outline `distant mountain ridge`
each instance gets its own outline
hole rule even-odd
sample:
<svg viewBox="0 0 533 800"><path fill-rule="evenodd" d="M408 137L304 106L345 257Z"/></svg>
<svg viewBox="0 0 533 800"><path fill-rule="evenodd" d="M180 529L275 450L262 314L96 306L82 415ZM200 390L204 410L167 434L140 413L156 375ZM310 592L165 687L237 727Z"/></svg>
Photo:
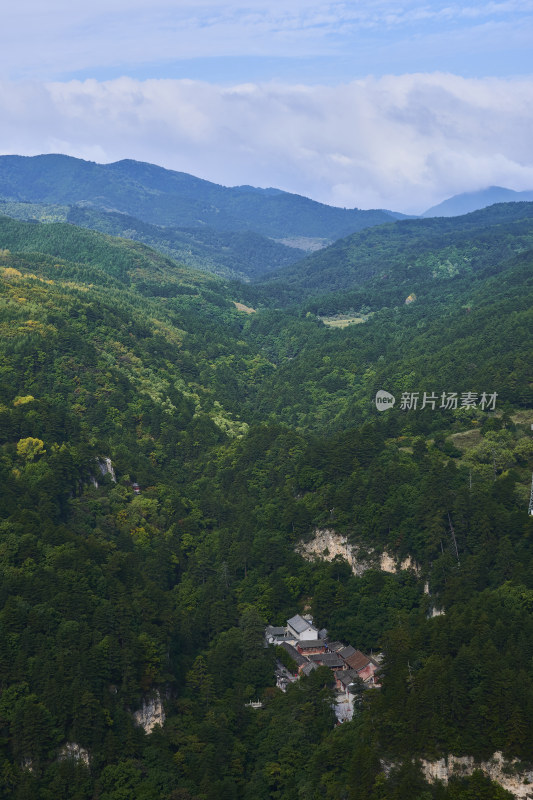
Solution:
<svg viewBox="0 0 533 800"><path fill-rule="evenodd" d="M443 217L458 216L482 209L497 203L518 202L524 201L529 202L533 201L533 190L520 192L497 186L491 186L485 189L474 192L458 194L426 210L421 216L425 218L430 217Z"/></svg>
<svg viewBox="0 0 533 800"><path fill-rule="evenodd" d="M125 213L147 223L181 228L206 226L223 231L251 231L277 239L295 236L325 238L332 241L364 228L391 221L396 215L380 210L344 209L325 205L302 196L271 188L263 189L245 186L225 187L190 175L143 162L123 160L109 164L99 164L63 155L50 154L30 157L20 156L0 156L0 197L16 201L70 205L81 205Z"/></svg>
<svg viewBox="0 0 533 800"><path fill-rule="evenodd" d="M255 285L282 304L301 303L304 298L329 314L367 305L372 308L381 305L395 306L413 292L418 295L436 281L448 281L460 275L473 275L481 269L497 270L499 264L531 248L533 237L533 203L501 203L456 218L446 219L440 218L403 220L355 233L267 276ZM315 303L316 296L320 296L320 301Z"/></svg>

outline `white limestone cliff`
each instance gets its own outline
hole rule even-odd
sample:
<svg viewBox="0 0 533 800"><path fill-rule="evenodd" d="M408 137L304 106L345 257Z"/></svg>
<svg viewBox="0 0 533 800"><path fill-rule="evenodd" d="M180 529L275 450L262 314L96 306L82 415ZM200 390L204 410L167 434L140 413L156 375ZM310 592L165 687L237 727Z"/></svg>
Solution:
<svg viewBox="0 0 533 800"><path fill-rule="evenodd" d="M165 718L165 714L161 698L160 692L156 690L150 697L143 698L142 704L141 708L133 713L134 722L144 729L145 733L150 734L156 725L164 726Z"/></svg>
<svg viewBox="0 0 533 800"><path fill-rule="evenodd" d="M498 783L518 800L533 800L533 769L518 771L515 766L519 763L516 759L506 760L501 752L495 752L490 760L480 762L476 762L472 756L459 757L452 755L436 761L421 760L422 772L428 782L439 780L446 784L452 776L458 777L471 775L476 769L480 770L492 780Z"/></svg>
<svg viewBox="0 0 533 800"><path fill-rule="evenodd" d="M349 543L347 537L338 533L334 529L326 528L322 529L316 528L312 540L305 542L300 542L295 548L298 553L308 560L321 560L332 561L339 556L349 564L354 575L359 576L369 569L374 568L390 573L395 573L401 570L411 569L418 573L419 569L410 556L400 562L385 550L381 555L372 550L365 551L353 544Z"/></svg>
<svg viewBox="0 0 533 800"><path fill-rule="evenodd" d="M58 756L60 760L72 759L76 761L82 762L88 766L90 762L90 758L88 750L84 748L75 742L67 742L60 750Z"/></svg>

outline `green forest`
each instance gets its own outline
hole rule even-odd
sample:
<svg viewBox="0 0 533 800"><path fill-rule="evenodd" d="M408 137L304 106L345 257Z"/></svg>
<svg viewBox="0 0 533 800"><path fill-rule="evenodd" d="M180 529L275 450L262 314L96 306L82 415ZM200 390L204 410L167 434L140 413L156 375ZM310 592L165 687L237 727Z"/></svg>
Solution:
<svg viewBox="0 0 533 800"><path fill-rule="evenodd" d="M262 189L250 186L225 187L182 172L178 172L147 163L126 159L105 165L57 154L48 154L31 157L0 155L0 197L11 201L88 207L106 210L113 209L151 224L175 227L210 227L220 231L253 231L264 236L280 238L291 236L324 237L331 241L367 227L384 223L403 215L380 210L343 209L322 204L305 197L272 188Z"/></svg>
<svg viewBox="0 0 533 800"><path fill-rule="evenodd" d="M401 220L354 233L330 247L286 265L259 259L245 282L235 281L238 265L224 277L174 261L169 252L55 219L39 222L0 217L0 798L19 800L446 800L503 800L514 797L479 768L445 782L425 780L422 764L451 756L486 762L499 752L519 782L533 767L533 517L528 515L533 458L532 292L533 204L515 202L454 219ZM276 650L264 644L264 628L306 611L332 638L381 655L380 688L364 690L351 722L336 723L333 672L322 666L281 691L275 681ZM357 576L343 558L308 560L298 553L317 531L333 530L370 559L370 567ZM148 706L164 711L164 723L146 734L135 715ZM372 399L381 388L395 395L395 407L380 413ZM371 554L390 553L397 571L383 572ZM340 328L325 323L343 313L365 321ZM417 407L402 407L401 398L417 395ZM483 407L482 395L495 395L493 407ZM454 393L457 404L440 402Z"/></svg>

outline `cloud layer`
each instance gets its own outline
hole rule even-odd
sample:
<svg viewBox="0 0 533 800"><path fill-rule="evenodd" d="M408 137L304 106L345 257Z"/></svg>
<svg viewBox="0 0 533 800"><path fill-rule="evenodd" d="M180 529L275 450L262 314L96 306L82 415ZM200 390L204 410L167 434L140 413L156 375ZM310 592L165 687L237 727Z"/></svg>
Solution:
<svg viewBox="0 0 533 800"><path fill-rule="evenodd" d="M35 0L24 0L6 6L2 16L4 39L0 53L0 75L13 79L66 79L72 77L114 77L121 74L136 75L159 77L170 77L169 67L184 61L242 58L242 75L246 75L246 59L323 58L335 60L338 81L373 73L448 70L470 75L488 74L511 75L530 69L530 55L533 42L533 0L467 0L466 4L439 0L359 0L349 3L342 0L245 0L127 0L96 0L84 4L63 0L51 0L44 4ZM222 81L218 64L208 79ZM193 77L189 71L180 77Z"/></svg>
<svg viewBox="0 0 533 800"><path fill-rule="evenodd" d="M438 73L369 78L334 87L275 84L244 84L230 88L191 80L135 80L127 77L104 82L94 80L47 83L0 83L1 130L0 153L30 154L60 152L100 162L131 158L152 162L228 185L244 183L281 188L345 207L384 207L416 213L452 194L498 184L519 190L533 189L533 80L469 79Z"/></svg>

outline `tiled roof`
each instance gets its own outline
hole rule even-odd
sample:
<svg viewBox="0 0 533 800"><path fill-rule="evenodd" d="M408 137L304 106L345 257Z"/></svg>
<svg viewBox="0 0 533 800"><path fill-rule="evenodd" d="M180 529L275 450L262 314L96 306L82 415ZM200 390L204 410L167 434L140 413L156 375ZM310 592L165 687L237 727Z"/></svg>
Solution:
<svg viewBox="0 0 533 800"><path fill-rule="evenodd" d="M336 641L329 641L328 640L327 645L330 651L337 652L345 647L345 646L342 642Z"/></svg>
<svg viewBox="0 0 533 800"><path fill-rule="evenodd" d="M325 665L331 668L342 667L344 663L342 659L335 653L323 653L319 654L313 654L308 656L309 660Z"/></svg>
<svg viewBox="0 0 533 800"><path fill-rule="evenodd" d="M361 670L370 663L374 663L369 656L364 655L360 650L356 650L352 655L345 659L345 660L349 667L358 671Z"/></svg>
<svg viewBox="0 0 533 800"><path fill-rule="evenodd" d="M341 671L336 672L336 678L346 687L347 687L358 679L357 671L352 669Z"/></svg>
<svg viewBox="0 0 533 800"><path fill-rule="evenodd" d="M341 657L345 659L345 660L356 653L356 649L349 645L347 646L342 648L341 650L337 651Z"/></svg>
<svg viewBox="0 0 533 800"><path fill-rule="evenodd" d="M325 642L319 638L314 640L302 640L297 643L297 647L304 649L314 649L325 648Z"/></svg>
<svg viewBox="0 0 533 800"><path fill-rule="evenodd" d="M270 625L266 627L265 632L267 635L278 636L284 636L286 631L284 627L272 626L271 627Z"/></svg>
<svg viewBox="0 0 533 800"><path fill-rule="evenodd" d="M289 655L298 666L306 663L308 659L302 655L291 645L287 642L282 642L280 646L286 650Z"/></svg>
<svg viewBox="0 0 533 800"><path fill-rule="evenodd" d="M313 627L311 623L299 615L297 614L288 620L288 625L299 634L311 627Z"/></svg>

